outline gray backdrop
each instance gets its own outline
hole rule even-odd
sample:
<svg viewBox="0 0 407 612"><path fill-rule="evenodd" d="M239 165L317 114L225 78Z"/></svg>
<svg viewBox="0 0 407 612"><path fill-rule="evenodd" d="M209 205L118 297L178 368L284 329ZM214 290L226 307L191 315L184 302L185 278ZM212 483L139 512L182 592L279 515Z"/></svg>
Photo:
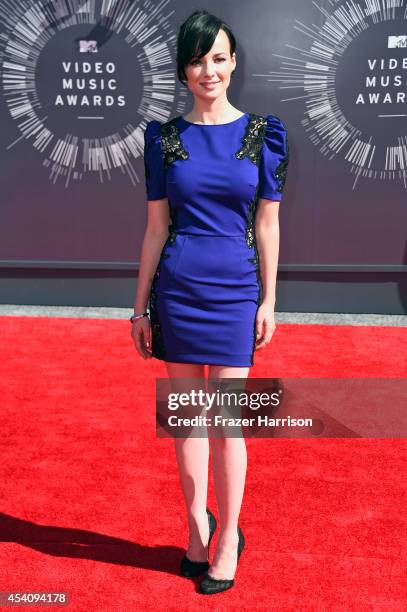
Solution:
<svg viewBox="0 0 407 612"><path fill-rule="evenodd" d="M1 27L0 50L2 81L0 100L1 202L0 246L2 303L57 303L131 306L139 252L145 224L146 208L142 151L144 126L149 119L165 120L191 109L191 95L175 78L175 39L178 26L194 10L204 8L227 20L237 38L237 69L229 91L229 100L242 111L277 114L287 126L290 148L288 177L281 207L281 236L278 298L280 309L349 312L405 312L407 146L406 129L407 39L406 2L401 0L395 9L383 2L376 13L367 14L364 1L354 3L359 10L350 14L345 1L321 1L318 8L310 0L202 2L197 6L184 2L119 2L102 15L103 2L23 1L13 15L7 2L0 0Z"/></svg>

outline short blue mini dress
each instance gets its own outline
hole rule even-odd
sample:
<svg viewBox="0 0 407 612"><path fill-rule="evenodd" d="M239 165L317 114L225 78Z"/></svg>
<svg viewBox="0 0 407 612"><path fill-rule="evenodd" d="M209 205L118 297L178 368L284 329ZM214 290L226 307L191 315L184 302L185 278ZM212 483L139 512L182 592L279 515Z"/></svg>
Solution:
<svg viewBox="0 0 407 612"><path fill-rule="evenodd" d="M255 233L255 215L258 198L281 201L287 172L289 151L286 127L277 116L245 113L237 119L225 124L205 125L192 123L179 116L165 123L153 120L148 123L145 132L144 157L147 201L168 198L171 221L168 238L163 246L152 282L148 305L152 336L152 356L170 362L208 364L245 367L254 365L256 311L262 300L262 287Z"/></svg>

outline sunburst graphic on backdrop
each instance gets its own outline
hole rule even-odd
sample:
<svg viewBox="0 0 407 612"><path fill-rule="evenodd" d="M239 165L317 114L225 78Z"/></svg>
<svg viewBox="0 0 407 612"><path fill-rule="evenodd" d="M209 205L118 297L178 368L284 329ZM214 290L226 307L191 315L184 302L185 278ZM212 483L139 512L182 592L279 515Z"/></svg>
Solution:
<svg viewBox="0 0 407 612"><path fill-rule="evenodd" d="M11 116L21 135L7 146L8 150L24 141L30 141L35 150L41 155L51 181L63 180L66 188L73 181L81 181L86 174L94 174L102 183L117 172L127 176L133 185L140 181L136 171L137 159L143 155L145 126L150 119L165 121L182 107L185 93L177 87L174 69L175 36L169 21L173 11L164 12L170 0L155 2L144 0L22 0L11 12L8 0L0 0L0 13L3 31L0 37L0 56L2 75L2 91Z"/></svg>
<svg viewBox="0 0 407 612"><path fill-rule="evenodd" d="M407 12L405 0L329 0L327 9L316 2L312 3L321 14L322 25L308 25L297 20L294 27L310 41L303 49L287 43L291 56L272 54L281 60L279 70L255 75L280 84L280 90L299 90L301 94L282 98L282 102L300 102L305 108L302 123L312 143L330 160L339 155L348 162L351 173L355 176L353 183L354 190L359 178L390 180L400 180L406 189L407 157L406 119L407 89Z"/></svg>

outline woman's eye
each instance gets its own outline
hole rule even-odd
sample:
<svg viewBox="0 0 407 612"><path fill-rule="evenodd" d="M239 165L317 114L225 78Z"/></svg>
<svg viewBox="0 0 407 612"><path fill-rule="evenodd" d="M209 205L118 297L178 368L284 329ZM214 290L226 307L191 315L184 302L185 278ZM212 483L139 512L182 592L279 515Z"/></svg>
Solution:
<svg viewBox="0 0 407 612"><path fill-rule="evenodd" d="M196 65L196 64L201 61L198 59L194 60L192 60L191 63L192 65ZM221 62L225 61L225 58L216 58L215 62L216 61L220 61Z"/></svg>

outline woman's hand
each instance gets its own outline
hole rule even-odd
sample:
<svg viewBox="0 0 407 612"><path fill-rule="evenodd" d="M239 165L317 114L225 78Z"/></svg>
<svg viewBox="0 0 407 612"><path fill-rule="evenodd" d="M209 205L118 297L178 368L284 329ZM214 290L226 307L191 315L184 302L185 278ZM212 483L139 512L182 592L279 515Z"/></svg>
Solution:
<svg viewBox="0 0 407 612"><path fill-rule="evenodd" d="M142 359L147 359L152 357L151 349L150 334L151 327L149 319L147 316L145 316L134 321L132 325L131 335L135 344L136 349L139 354L144 358Z"/></svg>
<svg viewBox="0 0 407 612"><path fill-rule="evenodd" d="M276 327L274 312L274 307L265 302L264 302L258 307L256 318L256 335L255 350L262 348L270 342Z"/></svg>

